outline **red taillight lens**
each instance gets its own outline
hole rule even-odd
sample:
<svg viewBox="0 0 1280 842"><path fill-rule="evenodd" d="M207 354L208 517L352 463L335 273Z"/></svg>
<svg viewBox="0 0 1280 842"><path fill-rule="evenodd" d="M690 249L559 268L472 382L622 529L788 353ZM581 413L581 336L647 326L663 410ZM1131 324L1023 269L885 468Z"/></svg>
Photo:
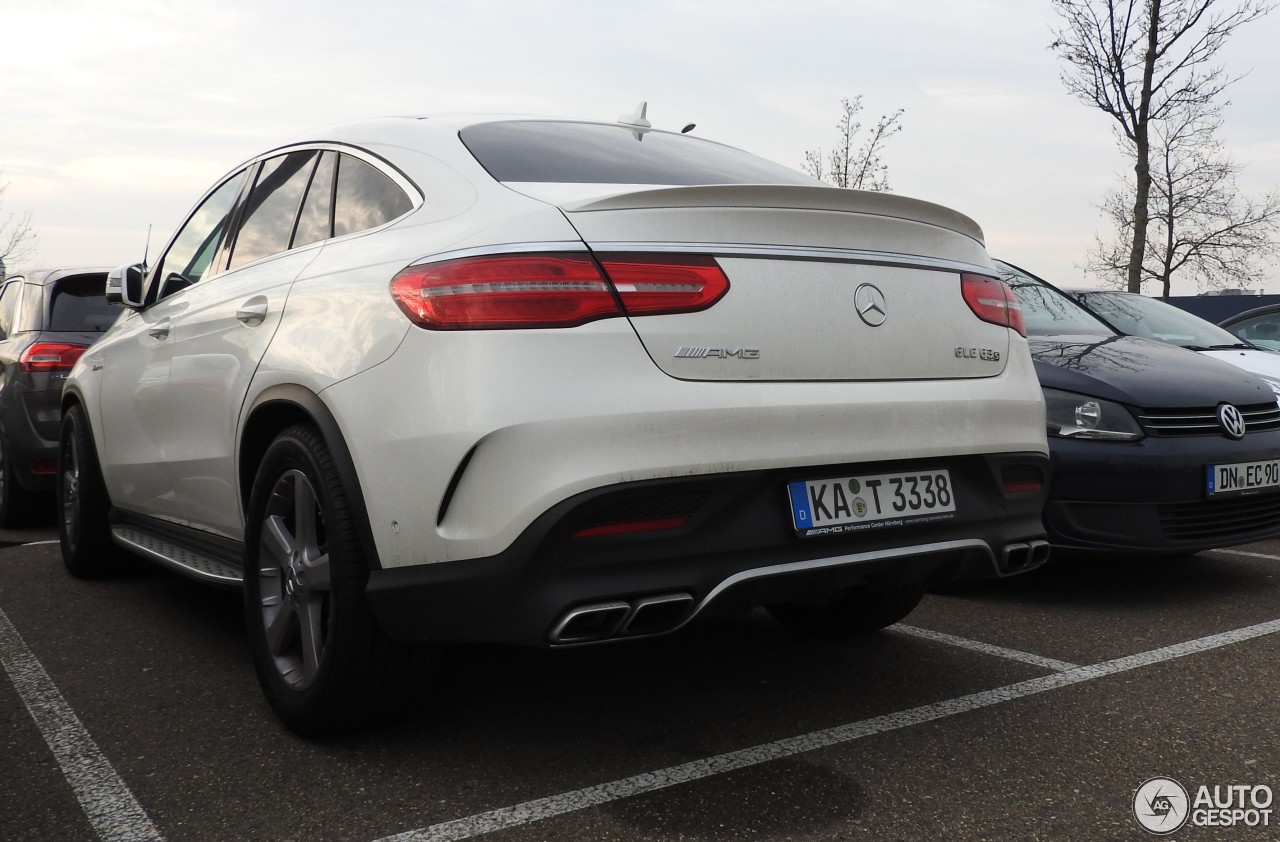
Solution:
<svg viewBox="0 0 1280 842"><path fill-rule="evenodd" d="M973 312L982 320L1016 330L1022 336L1026 336L1024 321L1020 306L1013 292L1002 280L992 277L962 272L961 279L963 297Z"/></svg>
<svg viewBox="0 0 1280 842"><path fill-rule="evenodd" d="M402 310L420 327L442 330L572 327L603 318L698 311L713 305L728 290L728 280L712 257L697 255L653 255L613 254L602 257L603 272L591 256L579 253L497 255L466 258L412 266L399 273L391 282L391 293Z"/></svg>
<svg viewBox="0 0 1280 842"><path fill-rule="evenodd" d="M20 356L19 361L20 368L25 372L41 372L70 370L88 348L83 345L64 343L38 342L28 347Z"/></svg>
<svg viewBox="0 0 1280 842"><path fill-rule="evenodd" d="M702 310L714 304L728 289L728 280L713 257L701 255L631 255L609 254L600 256L601 263L619 295L627 315L651 315Z"/></svg>
<svg viewBox="0 0 1280 842"><path fill-rule="evenodd" d="M579 254L481 256L412 266L399 273L391 283L391 293L400 307L418 326L442 330L548 327L570 327L598 319L622 315L617 302L592 258Z"/></svg>

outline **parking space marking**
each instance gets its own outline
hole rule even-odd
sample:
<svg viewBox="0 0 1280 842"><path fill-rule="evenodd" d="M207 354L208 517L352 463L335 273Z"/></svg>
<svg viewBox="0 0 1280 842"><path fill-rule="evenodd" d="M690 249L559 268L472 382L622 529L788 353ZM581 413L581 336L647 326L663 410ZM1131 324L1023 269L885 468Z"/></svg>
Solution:
<svg viewBox="0 0 1280 842"><path fill-rule="evenodd" d="M1074 667L1051 675L752 747L646 773L631 777L498 809L382 838L376 842L451 842L511 828L635 796L882 733L932 721L1211 650L1280 632L1279 619L1092 665Z"/></svg>
<svg viewBox="0 0 1280 842"><path fill-rule="evenodd" d="M1268 554L1228 549L1214 549L1206 552L1217 554L1224 554L1250 558L1254 558L1275 561L1280 561L1280 556L1272 554Z"/></svg>
<svg viewBox="0 0 1280 842"><path fill-rule="evenodd" d="M163 838L132 793L94 742L83 725L4 612L0 608L0 662L34 720L97 835L105 842L160 842Z"/></svg>
<svg viewBox="0 0 1280 842"><path fill-rule="evenodd" d="M902 632L913 636L1002 658L1014 660L1038 666L1058 672L1062 672L1079 667L1080 665L956 636L912 626L898 624L889 628L894 631Z"/></svg>

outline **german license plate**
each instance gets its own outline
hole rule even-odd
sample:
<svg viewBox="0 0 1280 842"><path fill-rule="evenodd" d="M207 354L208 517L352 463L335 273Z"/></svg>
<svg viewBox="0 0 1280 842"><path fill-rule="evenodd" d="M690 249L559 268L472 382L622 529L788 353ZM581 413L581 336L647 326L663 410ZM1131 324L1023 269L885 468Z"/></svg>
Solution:
<svg viewBox="0 0 1280 842"><path fill-rule="evenodd" d="M1235 463L1222 465L1211 465L1207 467L1207 494L1212 495L1225 494L1280 487L1280 460L1264 460L1256 462Z"/></svg>
<svg viewBox="0 0 1280 842"><path fill-rule="evenodd" d="M955 492L947 469L882 474L793 482L788 485L794 528L805 537L889 527L954 517L956 506Z"/></svg>

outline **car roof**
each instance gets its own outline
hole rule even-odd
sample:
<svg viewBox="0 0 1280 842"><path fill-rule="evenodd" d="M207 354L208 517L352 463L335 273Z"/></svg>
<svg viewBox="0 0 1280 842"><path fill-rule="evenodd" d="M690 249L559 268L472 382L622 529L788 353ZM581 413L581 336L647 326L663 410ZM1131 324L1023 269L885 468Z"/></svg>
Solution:
<svg viewBox="0 0 1280 842"><path fill-rule="evenodd" d="M110 269L103 267L64 267L60 268L41 268L29 270L17 271L10 273L7 279L10 280L17 277L21 277L28 283L45 286L54 283L63 278L71 276L100 273L105 275Z"/></svg>
<svg viewBox="0 0 1280 842"><path fill-rule="evenodd" d="M1245 319L1270 314L1280 314L1280 304L1270 304L1240 312L1220 321L1217 325L1222 326L1236 323Z"/></svg>

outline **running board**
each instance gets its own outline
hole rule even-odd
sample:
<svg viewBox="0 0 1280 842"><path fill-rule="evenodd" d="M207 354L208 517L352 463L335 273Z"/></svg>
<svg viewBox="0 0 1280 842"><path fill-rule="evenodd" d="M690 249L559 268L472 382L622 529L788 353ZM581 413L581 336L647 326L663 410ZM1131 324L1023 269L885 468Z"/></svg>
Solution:
<svg viewBox="0 0 1280 842"><path fill-rule="evenodd" d="M228 586L239 587L243 580L242 568L226 560L217 558L214 553L194 549L131 525L114 525L112 529L112 538L119 545L146 558L204 582Z"/></svg>

